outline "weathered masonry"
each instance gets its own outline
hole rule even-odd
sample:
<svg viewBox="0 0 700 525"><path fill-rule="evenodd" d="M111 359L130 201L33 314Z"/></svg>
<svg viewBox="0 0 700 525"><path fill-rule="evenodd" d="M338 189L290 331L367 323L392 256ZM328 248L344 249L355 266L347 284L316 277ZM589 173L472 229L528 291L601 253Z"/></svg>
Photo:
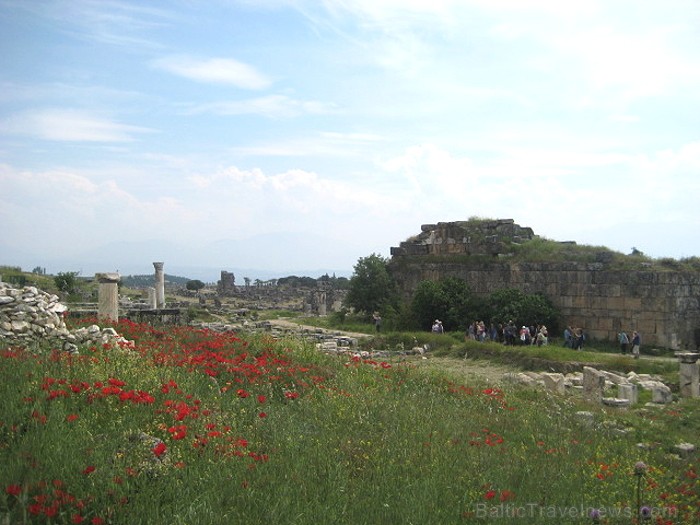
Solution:
<svg viewBox="0 0 700 525"><path fill-rule="evenodd" d="M391 249L390 269L405 297L410 297L420 281L456 277L466 280L474 294L485 296L500 289L515 288L527 293L541 293L548 297L561 313L565 324L582 327L594 339L615 340L619 330L638 330L642 335L644 345L653 345L676 349L697 349L700 345L700 271L659 268L649 262L628 266L613 265L613 252L601 251L594 262L530 262L514 257L514 247L536 238L531 228L517 226L512 219L503 220L452 222L423 225L420 234Z"/></svg>

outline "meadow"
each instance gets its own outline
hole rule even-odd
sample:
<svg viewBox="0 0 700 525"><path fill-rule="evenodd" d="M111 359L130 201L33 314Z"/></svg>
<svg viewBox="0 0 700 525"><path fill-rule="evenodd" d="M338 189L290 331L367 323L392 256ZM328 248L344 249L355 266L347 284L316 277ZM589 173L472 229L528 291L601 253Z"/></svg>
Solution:
<svg viewBox="0 0 700 525"><path fill-rule="evenodd" d="M684 399L664 409L640 406L626 412L589 405L574 396L555 396L543 390L460 379L437 367L424 367L408 358L366 359L351 355L325 355L306 341L251 334L221 334L190 327L156 328L123 320L113 326L134 345L83 348L75 356L44 345L0 347L0 524L266 524L647 523L670 525L700 523L700 472L697 456L681 457L671 451L680 441L694 442L700 434L700 402Z"/></svg>

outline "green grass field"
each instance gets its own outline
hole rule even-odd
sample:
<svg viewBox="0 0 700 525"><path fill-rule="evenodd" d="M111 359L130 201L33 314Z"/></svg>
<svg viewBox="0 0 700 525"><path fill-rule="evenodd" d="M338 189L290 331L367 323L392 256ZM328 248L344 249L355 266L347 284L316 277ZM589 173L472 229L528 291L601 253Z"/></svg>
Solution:
<svg viewBox="0 0 700 525"><path fill-rule="evenodd" d="M217 334L185 327L162 329L121 321L116 330L135 343L133 348L91 347L74 357L47 347L33 353L18 347L0 348L0 523L233 524L637 523L638 507L645 507L651 523L686 524L700 521L700 483L697 456L680 457L671 451L679 442L696 442L700 433L700 401L685 399L661 410L641 406L625 412L589 405L574 397L552 395L544 391L460 379L437 366L421 367L407 359L377 360L325 355L301 340ZM444 354L461 351L460 342L443 335ZM579 414L580 410L593 412L592 420Z"/></svg>

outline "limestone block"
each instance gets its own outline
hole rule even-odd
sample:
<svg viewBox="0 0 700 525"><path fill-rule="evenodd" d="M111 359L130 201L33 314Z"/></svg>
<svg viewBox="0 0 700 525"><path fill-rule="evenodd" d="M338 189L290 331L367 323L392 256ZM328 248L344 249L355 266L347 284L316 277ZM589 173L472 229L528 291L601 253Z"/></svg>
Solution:
<svg viewBox="0 0 700 525"><path fill-rule="evenodd" d="M4 295L0 295L0 305L4 305L9 304L15 302L15 298L11 296Z"/></svg>
<svg viewBox="0 0 700 525"><path fill-rule="evenodd" d="M600 403L602 399L605 386L605 375L599 371L591 367L584 367L583 380L584 396L587 400Z"/></svg>
<svg viewBox="0 0 700 525"><path fill-rule="evenodd" d="M680 393L682 397L700 397L700 363L691 363L681 362L680 365L679 377L680 381Z"/></svg>
<svg viewBox="0 0 700 525"><path fill-rule="evenodd" d="M673 400L672 392L668 386L662 384L652 388L652 403L666 404L671 403Z"/></svg>
<svg viewBox="0 0 700 525"><path fill-rule="evenodd" d="M618 386L618 398L625 399L629 400L632 405L637 404L638 400L638 389L637 385L631 384L622 384Z"/></svg>
<svg viewBox="0 0 700 525"><path fill-rule="evenodd" d="M29 323L25 321L21 320L13 320L11 323L12 331L14 332L21 333L25 332L29 330Z"/></svg>
<svg viewBox="0 0 700 525"><path fill-rule="evenodd" d="M673 447L673 452L684 458L688 458L690 456L694 453L696 449L695 445L688 443L681 443Z"/></svg>
<svg viewBox="0 0 700 525"><path fill-rule="evenodd" d="M612 398L602 398L602 402L604 405L619 408L628 408L631 404L630 399Z"/></svg>
<svg viewBox="0 0 700 525"><path fill-rule="evenodd" d="M612 372L606 371L601 371L605 376L607 380L616 385L625 384L629 382L627 377Z"/></svg>
<svg viewBox="0 0 700 525"><path fill-rule="evenodd" d="M561 394L565 394L565 383L563 374L557 373L542 373L541 376L545 386L549 390Z"/></svg>

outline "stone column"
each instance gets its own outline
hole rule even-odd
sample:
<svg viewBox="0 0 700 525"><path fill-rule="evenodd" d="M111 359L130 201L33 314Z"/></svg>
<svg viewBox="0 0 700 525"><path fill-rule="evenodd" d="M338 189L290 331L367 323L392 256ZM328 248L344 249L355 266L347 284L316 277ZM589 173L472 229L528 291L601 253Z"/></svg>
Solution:
<svg viewBox="0 0 700 525"><path fill-rule="evenodd" d="M150 309L156 309L157 305L156 296L156 289L153 287L148 287L147 290L147 305L148 303Z"/></svg>
<svg viewBox="0 0 700 525"><path fill-rule="evenodd" d="M679 377L680 381L680 393L681 397L700 397L700 364L697 363L700 357L700 353L690 352L677 352L675 354L680 363Z"/></svg>
<svg viewBox="0 0 700 525"><path fill-rule="evenodd" d="M118 321L118 284L120 277L118 273L96 273L95 278L98 282L98 318L109 320L114 322Z"/></svg>
<svg viewBox="0 0 700 525"><path fill-rule="evenodd" d="M583 372L583 380L584 396L587 400L599 403L601 403L605 386L605 375L601 372L591 367L585 366Z"/></svg>
<svg viewBox="0 0 700 525"><path fill-rule="evenodd" d="M165 294L164 275L163 270L164 262L153 262L155 270L155 279L156 301L156 308L161 309L165 307Z"/></svg>

